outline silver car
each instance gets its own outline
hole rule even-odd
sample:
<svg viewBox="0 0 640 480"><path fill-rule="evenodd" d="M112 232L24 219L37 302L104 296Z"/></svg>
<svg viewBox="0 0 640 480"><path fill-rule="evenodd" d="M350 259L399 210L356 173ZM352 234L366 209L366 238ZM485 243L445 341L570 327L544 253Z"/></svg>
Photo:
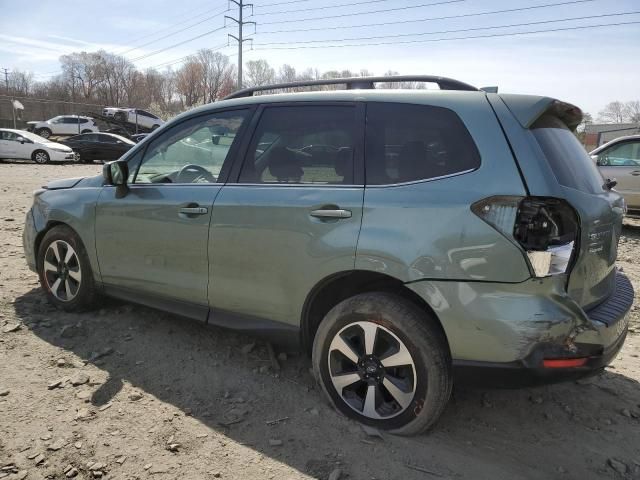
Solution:
<svg viewBox="0 0 640 480"><path fill-rule="evenodd" d="M624 196L631 216L640 216L640 135L634 135L617 138L597 148L590 153L592 157L596 162L601 173L605 179L617 180L616 190Z"/></svg>

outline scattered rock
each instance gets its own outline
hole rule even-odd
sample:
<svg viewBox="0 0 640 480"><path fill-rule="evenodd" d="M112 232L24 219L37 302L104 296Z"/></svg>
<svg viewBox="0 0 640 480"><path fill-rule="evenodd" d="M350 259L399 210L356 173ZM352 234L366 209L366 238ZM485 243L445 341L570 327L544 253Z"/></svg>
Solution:
<svg viewBox="0 0 640 480"><path fill-rule="evenodd" d="M311 408L310 410L309 408L309 413L314 416L319 416L319 410L316 408Z"/></svg>
<svg viewBox="0 0 640 480"><path fill-rule="evenodd" d="M625 408L620 411L621 415L626 417L631 419L632 415L629 409Z"/></svg>
<svg viewBox="0 0 640 480"><path fill-rule="evenodd" d="M285 362L287 359L287 354L284 352L282 352L278 354L277 359L282 362Z"/></svg>
<svg viewBox="0 0 640 480"><path fill-rule="evenodd" d="M240 348L242 354L246 355L250 353L255 347L255 343L252 342L252 343L247 344L242 346L241 349Z"/></svg>
<svg viewBox="0 0 640 480"><path fill-rule="evenodd" d="M61 358L57 360L56 365L61 368L66 366L66 360L62 358Z"/></svg>
<svg viewBox="0 0 640 480"><path fill-rule="evenodd" d="M28 471L26 470L22 470L17 473L16 477L15 478L14 476L15 480L25 480L26 479L28 475ZM14 479L10 479L13 480L14 480Z"/></svg>
<svg viewBox="0 0 640 480"><path fill-rule="evenodd" d="M71 383L73 386L77 386L85 384L89 382L89 377L86 373L82 372L78 372L70 379Z"/></svg>
<svg viewBox="0 0 640 480"><path fill-rule="evenodd" d="M607 460L607 463L609 466L611 468L622 475L626 474L628 468L626 464L619 460L612 457Z"/></svg>
<svg viewBox="0 0 640 480"><path fill-rule="evenodd" d="M272 446L281 446L283 445L283 441L279 439L269 439L269 445Z"/></svg>
<svg viewBox="0 0 640 480"><path fill-rule="evenodd" d="M65 472L66 477L68 478L72 478L77 476L79 472L75 467L72 467L69 471Z"/></svg>
<svg viewBox="0 0 640 480"><path fill-rule="evenodd" d="M144 465L143 469L145 470L149 470L152 466L153 465L149 463L149 464Z"/></svg>
<svg viewBox="0 0 640 480"><path fill-rule="evenodd" d="M128 456L119 456L121 457L117 457L115 461L120 465L121 465L126 461L127 457Z"/></svg>
<svg viewBox="0 0 640 480"><path fill-rule="evenodd" d="M134 392L129 393L128 398L132 401L137 401L143 398L143 394L141 392L137 391L132 391Z"/></svg>
<svg viewBox="0 0 640 480"><path fill-rule="evenodd" d="M82 442L76 442L75 444L74 442L74 447L77 449L81 449L82 447Z"/></svg>
<svg viewBox="0 0 640 480"><path fill-rule="evenodd" d="M361 428L367 436L372 437L376 437L382 439L383 439L383 437L381 433L378 429L363 424L362 426L361 424Z"/></svg>
<svg viewBox="0 0 640 480"><path fill-rule="evenodd" d="M265 374L269 372L270 368L270 366L268 365L263 365L259 367L259 373Z"/></svg>
<svg viewBox="0 0 640 480"><path fill-rule="evenodd" d="M85 402L89 402L92 396L92 392L87 390L83 390L76 393L76 398Z"/></svg>
<svg viewBox="0 0 640 480"><path fill-rule="evenodd" d="M33 459L36 466L44 462L45 460L45 459L44 455L40 454L39 454Z"/></svg>
<svg viewBox="0 0 640 480"><path fill-rule="evenodd" d="M0 397L4 397L9 395L10 391L11 390L1 387L0 388Z"/></svg>
<svg viewBox="0 0 640 480"><path fill-rule="evenodd" d="M48 384L47 388L50 390L52 390L56 388L62 388L63 385L66 380L66 379L62 378L64 379L59 379L49 384Z"/></svg>
<svg viewBox="0 0 640 480"><path fill-rule="evenodd" d="M330 474L328 478L328 480L338 480L340 479L342 475L342 470L339 468L335 468Z"/></svg>
<svg viewBox="0 0 640 480"><path fill-rule="evenodd" d="M542 404L543 402L544 401L542 396L538 395L533 395L529 397L529 399L530 401L535 404Z"/></svg>
<svg viewBox="0 0 640 480"><path fill-rule="evenodd" d="M21 329L21 324L19 323L17 323L12 325L8 325L3 329L3 333L10 333L15 332Z"/></svg>
<svg viewBox="0 0 640 480"><path fill-rule="evenodd" d="M95 412L93 412L87 408L80 408L82 409L78 409L76 416L76 420L89 420L93 417L94 413Z"/></svg>
<svg viewBox="0 0 640 480"><path fill-rule="evenodd" d="M92 362L101 358L109 355L113 353L114 349L110 347L108 347L98 352L94 353L89 357L89 361Z"/></svg>
<svg viewBox="0 0 640 480"><path fill-rule="evenodd" d="M159 465L158 466L154 466L150 467L149 472L149 473L154 474L156 474L167 473L169 469L167 466Z"/></svg>
<svg viewBox="0 0 640 480"><path fill-rule="evenodd" d="M484 394L482 397L482 404L484 408L491 408L493 407L493 403L490 400L488 396L489 395Z"/></svg>
<svg viewBox="0 0 640 480"><path fill-rule="evenodd" d="M55 451L62 449L67 443L64 440L60 439L59 439L47 447L48 450Z"/></svg>
<svg viewBox="0 0 640 480"><path fill-rule="evenodd" d="M101 406L99 409L100 412L104 411L108 409L112 406L112 403L110 402L106 404Z"/></svg>

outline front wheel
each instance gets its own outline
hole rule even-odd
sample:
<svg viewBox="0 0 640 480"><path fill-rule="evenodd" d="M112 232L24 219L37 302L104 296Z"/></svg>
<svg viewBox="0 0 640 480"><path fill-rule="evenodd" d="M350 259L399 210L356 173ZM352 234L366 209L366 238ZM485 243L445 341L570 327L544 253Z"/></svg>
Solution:
<svg viewBox="0 0 640 480"><path fill-rule="evenodd" d="M52 131L48 128L43 128L36 130L36 132L35 133L41 137L47 139L52 135Z"/></svg>
<svg viewBox="0 0 640 480"><path fill-rule="evenodd" d="M49 162L50 161L50 157L48 153L46 151L42 150L36 150L32 155L32 160L37 163L40 164L45 164Z"/></svg>
<svg viewBox="0 0 640 480"><path fill-rule="evenodd" d="M398 295L385 292L372 292L354 296L339 303L323 319L315 336L312 355L314 374L334 407L347 416L367 425L402 435L417 435L433 426L444 410L450 396L452 387L451 361L447 341L435 318L413 303Z"/></svg>
<svg viewBox="0 0 640 480"><path fill-rule="evenodd" d="M58 308L70 312L85 310L95 304L98 295L86 249L77 234L70 228L64 225L60 225L53 228L46 233L39 247L37 269L41 285L45 291L50 302Z"/></svg>

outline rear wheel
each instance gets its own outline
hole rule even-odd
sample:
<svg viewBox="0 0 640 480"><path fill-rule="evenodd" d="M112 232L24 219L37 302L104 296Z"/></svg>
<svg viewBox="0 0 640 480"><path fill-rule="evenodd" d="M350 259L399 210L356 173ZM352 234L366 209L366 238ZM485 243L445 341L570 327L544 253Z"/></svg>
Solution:
<svg viewBox="0 0 640 480"><path fill-rule="evenodd" d="M32 156L32 160L37 163L40 164L45 164L49 162L50 161L50 157L49 155L46 151L42 150L37 150L33 152Z"/></svg>
<svg viewBox="0 0 640 480"><path fill-rule="evenodd" d="M41 285L45 291L49 301L57 307L66 311L82 311L95 304L98 295L86 250L77 234L69 227L61 225L53 228L46 233L38 250L38 271Z"/></svg>
<svg viewBox="0 0 640 480"><path fill-rule="evenodd" d="M52 131L48 128L43 128L36 130L36 132L35 133L43 138L47 139L52 135Z"/></svg>
<svg viewBox="0 0 640 480"><path fill-rule="evenodd" d="M315 375L332 404L342 413L365 424L401 435L413 435L425 431L435 424L446 406L452 390L451 360L446 339L435 319L411 302L397 295L384 292L372 292L358 295L345 300L333 308L322 321L315 336L312 356Z"/></svg>

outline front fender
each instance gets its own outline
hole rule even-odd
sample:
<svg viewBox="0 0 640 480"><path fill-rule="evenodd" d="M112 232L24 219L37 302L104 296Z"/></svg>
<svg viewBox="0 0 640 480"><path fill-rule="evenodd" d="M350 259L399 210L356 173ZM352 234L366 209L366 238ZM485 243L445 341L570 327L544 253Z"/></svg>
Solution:
<svg viewBox="0 0 640 480"><path fill-rule="evenodd" d="M36 192L32 209L33 221L36 234L34 249L37 255L38 245L46 231L58 224L65 224L74 230L79 236L85 247L96 282L101 282L101 278L95 245L95 218L96 204L101 188L92 187L86 188L80 188L76 187L62 190L43 190Z"/></svg>

